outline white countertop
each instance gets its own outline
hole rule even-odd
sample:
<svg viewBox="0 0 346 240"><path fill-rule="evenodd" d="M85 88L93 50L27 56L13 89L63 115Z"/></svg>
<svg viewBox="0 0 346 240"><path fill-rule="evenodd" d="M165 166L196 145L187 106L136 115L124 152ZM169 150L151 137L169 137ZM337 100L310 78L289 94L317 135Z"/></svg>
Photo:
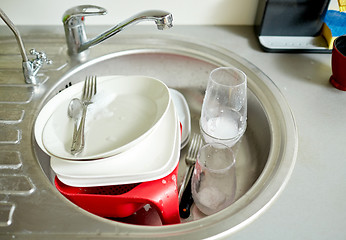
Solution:
<svg viewBox="0 0 346 240"><path fill-rule="evenodd" d="M315 239L345 239L346 235L346 145L346 92L335 89L328 81L331 74L331 54L303 54L281 53L269 53L262 51L252 27L216 27L177 27L171 30L179 34L185 34L227 48L251 62L269 76L282 92L291 107L296 120L299 137L299 144L297 160L291 178L283 191L270 207L253 222L241 230L232 235L231 239L282 239Z"/></svg>

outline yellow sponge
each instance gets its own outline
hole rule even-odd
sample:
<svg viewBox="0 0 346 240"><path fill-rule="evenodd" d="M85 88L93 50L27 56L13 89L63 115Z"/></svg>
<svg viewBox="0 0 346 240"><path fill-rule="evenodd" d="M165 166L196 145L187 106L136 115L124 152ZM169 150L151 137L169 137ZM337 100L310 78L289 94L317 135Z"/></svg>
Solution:
<svg viewBox="0 0 346 240"><path fill-rule="evenodd" d="M346 11L346 0L338 0L339 8L339 9L341 12Z"/></svg>
<svg viewBox="0 0 346 240"><path fill-rule="evenodd" d="M324 19L324 24L322 30L322 34L325 39L326 39L328 46L329 49L332 49L334 40L339 36L346 34L346 13L333 10L328 10ZM346 1L346 0L342 0L342 1Z"/></svg>
<svg viewBox="0 0 346 240"><path fill-rule="evenodd" d="M337 37L333 37L330 29L326 23L323 24L322 33L323 37L326 39L327 43L329 49L332 49L333 47L333 43L336 38Z"/></svg>

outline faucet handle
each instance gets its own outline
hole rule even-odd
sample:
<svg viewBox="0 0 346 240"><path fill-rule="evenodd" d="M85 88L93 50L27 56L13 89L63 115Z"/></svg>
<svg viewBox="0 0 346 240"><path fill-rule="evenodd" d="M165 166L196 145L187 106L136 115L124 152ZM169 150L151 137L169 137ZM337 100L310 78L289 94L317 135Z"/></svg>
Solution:
<svg viewBox="0 0 346 240"><path fill-rule="evenodd" d="M26 83L31 84L37 85L42 83L42 82L37 75L38 72L43 65L44 64L52 64L52 61L48 59L45 53L43 52L38 52L34 49L32 49L28 52L35 57L35 58L31 60L27 59L25 62L23 59L22 65L25 81Z"/></svg>
<svg viewBox="0 0 346 240"><path fill-rule="evenodd" d="M104 8L98 6L92 5L80 5L71 8L66 11L65 12L63 15L63 19L62 19L64 24L73 24L73 21L70 20L76 19L76 18L80 20L84 17L86 16L103 15L107 14L107 10Z"/></svg>
<svg viewBox="0 0 346 240"><path fill-rule="evenodd" d="M36 57L32 60L31 60L33 67L33 68L36 72L43 64L47 64L49 65L53 63L52 60L48 59L45 53L43 52L39 52L34 49L30 49L29 53Z"/></svg>

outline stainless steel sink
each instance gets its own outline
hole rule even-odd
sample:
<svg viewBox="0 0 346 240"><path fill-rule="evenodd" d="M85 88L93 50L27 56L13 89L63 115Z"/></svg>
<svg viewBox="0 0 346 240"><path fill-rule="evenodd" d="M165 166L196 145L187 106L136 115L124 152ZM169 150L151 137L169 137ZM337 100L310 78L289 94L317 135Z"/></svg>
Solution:
<svg viewBox="0 0 346 240"><path fill-rule="evenodd" d="M111 237L128 238L190 238L222 237L233 233L248 224L266 209L283 189L293 169L296 157L298 143L295 122L289 107L275 84L262 72L246 60L223 48L168 35L138 35L124 34L91 49L89 59L82 64L68 60L63 36L44 36L27 39L27 45L39 45L55 63L42 70L43 84L39 86L25 85L21 75L19 54L16 49L16 43L9 38L0 38L0 157L0 235L30 235L37 239L49 236L52 238L75 237L107 238ZM244 71L248 77L248 126L244 136L236 148L237 154L237 200L231 206L216 214L209 216L203 216L194 208L192 216L180 224L165 226L139 226L129 220L109 220L94 215L76 206L61 195L52 184L55 175L50 168L49 157L40 150L33 137L33 128L36 116L47 101L59 92L72 85L83 80L88 75L145 75L155 77L165 82L170 87L179 90L187 99L191 112L193 133L199 131L198 123L201 105L209 72L217 66L234 66ZM178 184L181 180L186 167L183 159L186 149L181 154Z"/></svg>

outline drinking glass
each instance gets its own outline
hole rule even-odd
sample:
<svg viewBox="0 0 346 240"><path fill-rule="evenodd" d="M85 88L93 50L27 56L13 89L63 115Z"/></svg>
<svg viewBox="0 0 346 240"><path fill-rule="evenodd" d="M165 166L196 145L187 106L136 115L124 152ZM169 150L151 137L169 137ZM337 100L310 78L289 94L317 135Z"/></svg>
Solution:
<svg viewBox="0 0 346 240"><path fill-rule="evenodd" d="M210 215L223 209L233 203L235 198L236 186L235 159L232 149L220 143L205 144L199 151L191 181L192 194L195 204L200 211L207 215Z"/></svg>
<svg viewBox="0 0 346 240"><path fill-rule="evenodd" d="M237 142L245 132L247 117L247 78L244 72L234 67L220 67L212 71L209 78L205 96L203 101L200 122L200 127L201 133L207 143L217 142L222 143L230 147L237 143Z"/></svg>

